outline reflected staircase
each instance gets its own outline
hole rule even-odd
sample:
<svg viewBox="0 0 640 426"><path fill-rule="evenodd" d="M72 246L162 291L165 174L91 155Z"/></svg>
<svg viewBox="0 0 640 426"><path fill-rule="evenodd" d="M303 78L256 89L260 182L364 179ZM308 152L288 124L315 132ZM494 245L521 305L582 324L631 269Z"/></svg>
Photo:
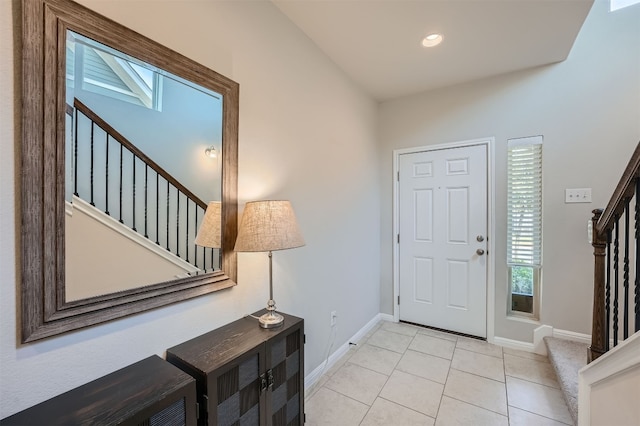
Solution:
<svg viewBox="0 0 640 426"><path fill-rule="evenodd" d="M207 204L81 101L75 97L73 106L67 105L67 125L73 130L69 141L71 154L71 176L67 176L66 182L72 182L72 186L67 188L66 200L73 205L74 198L82 200L105 216L112 218L120 224L168 253L193 266L196 271L220 269L220 249L197 246L194 241L205 212Z"/></svg>

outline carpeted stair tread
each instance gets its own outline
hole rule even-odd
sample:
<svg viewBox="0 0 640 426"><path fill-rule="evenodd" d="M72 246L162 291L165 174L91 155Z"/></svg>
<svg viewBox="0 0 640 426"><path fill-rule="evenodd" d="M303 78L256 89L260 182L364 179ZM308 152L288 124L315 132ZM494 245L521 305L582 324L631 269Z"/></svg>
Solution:
<svg viewBox="0 0 640 426"><path fill-rule="evenodd" d="M551 337L545 337L544 340L547 347L549 359L554 368L570 412L576 424L578 417L578 371L587 364L587 353L588 345L573 341Z"/></svg>

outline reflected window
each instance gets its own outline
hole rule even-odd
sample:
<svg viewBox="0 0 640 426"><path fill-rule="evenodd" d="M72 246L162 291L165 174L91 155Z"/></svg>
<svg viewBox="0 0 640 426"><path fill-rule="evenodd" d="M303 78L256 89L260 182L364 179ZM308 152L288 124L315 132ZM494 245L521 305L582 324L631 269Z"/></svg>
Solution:
<svg viewBox="0 0 640 426"><path fill-rule="evenodd" d="M633 5L640 4L640 0L610 0L610 10L611 12L628 7Z"/></svg>
<svg viewBox="0 0 640 426"><path fill-rule="evenodd" d="M151 109L161 111L162 87L162 75L140 62L120 52L106 48L103 44L95 43L90 39L68 31L66 73L67 87L86 91L102 95ZM76 82L81 82L80 87Z"/></svg>

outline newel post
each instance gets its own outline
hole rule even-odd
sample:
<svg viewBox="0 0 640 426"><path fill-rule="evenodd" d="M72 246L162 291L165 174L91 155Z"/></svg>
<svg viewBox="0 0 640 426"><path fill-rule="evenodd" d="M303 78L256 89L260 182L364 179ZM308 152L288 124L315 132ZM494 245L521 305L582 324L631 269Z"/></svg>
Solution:
<svg viewBox="0 0 640 426"><path fill-rule="evenodd" d="M592 225L592 245L594 249L594 291L593 306L592 329L592 338L591 345L588 352L588 363L596 359L605 352L606 325L605 310L605 258L607 241L605 236L598 234L596 225L603 212L602 208L593 210Z"/></svg>

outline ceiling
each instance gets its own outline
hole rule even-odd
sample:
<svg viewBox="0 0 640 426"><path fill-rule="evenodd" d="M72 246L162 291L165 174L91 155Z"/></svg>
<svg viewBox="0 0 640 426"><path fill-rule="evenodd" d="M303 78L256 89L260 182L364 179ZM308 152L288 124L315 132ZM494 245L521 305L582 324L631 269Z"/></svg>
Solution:
<svg viewBox="0 0 640 426"><path fill-rule="evenodd" d="M567 58L576 37L592 5L593 0L271 0L274 4L347 74L368 93L378 100L385 100L514 71L562 61ZM445 39L439 46L426 49L420 43L426 35L434 32L442 33Z"/></svg>

